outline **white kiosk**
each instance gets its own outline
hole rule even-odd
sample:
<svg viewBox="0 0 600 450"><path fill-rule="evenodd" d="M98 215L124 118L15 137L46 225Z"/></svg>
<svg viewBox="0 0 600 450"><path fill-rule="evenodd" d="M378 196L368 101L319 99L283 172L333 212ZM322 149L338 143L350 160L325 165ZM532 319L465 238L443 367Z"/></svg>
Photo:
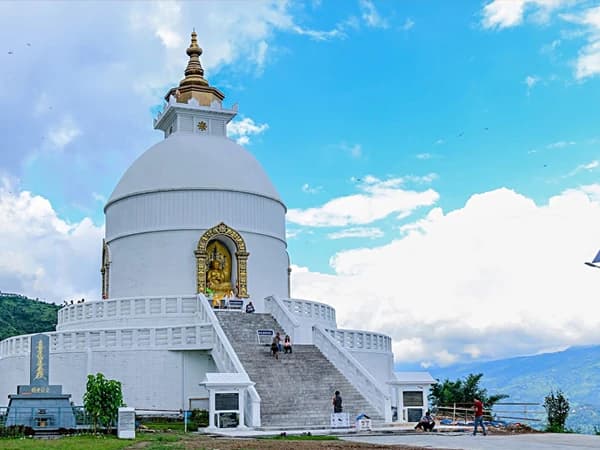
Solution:
<svg viewBox="0 0 600 450"><path fill-rule="evenodd" d="M255 384L248 379L247 374L235 373L207 373L204 380L200 385L205 386L209 393L209 429L226 428L246 428L244 424L245 395L248 387Z"/></svg>

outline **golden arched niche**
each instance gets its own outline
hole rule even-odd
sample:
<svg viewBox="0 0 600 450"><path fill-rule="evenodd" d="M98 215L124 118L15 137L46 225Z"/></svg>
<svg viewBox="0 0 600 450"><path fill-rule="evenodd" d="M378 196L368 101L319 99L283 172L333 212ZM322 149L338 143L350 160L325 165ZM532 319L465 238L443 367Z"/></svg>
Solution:
<svg viewBox="0 0 600 450"><path fill-rule="evenodd" d="M207 230L200 238L195 254L197 262L197 292L205 294L207 289L207 275L211 269L211 264L213 270L221 268L224 274L222 278L213 282L225 285L227 281L231 282L232 288L239 298L248 298L247 285L247 261L249 254L246 250L246 245L240 234L235 230L231 228L224 223L221 223ZM223 241L228 239L234 243L235 249L234 255L229 255L229 261L226 259L229 253ZM235 280L233 270L233 263L231 260L235 255ZM228 275L231 277L227 280Z"/></svg>

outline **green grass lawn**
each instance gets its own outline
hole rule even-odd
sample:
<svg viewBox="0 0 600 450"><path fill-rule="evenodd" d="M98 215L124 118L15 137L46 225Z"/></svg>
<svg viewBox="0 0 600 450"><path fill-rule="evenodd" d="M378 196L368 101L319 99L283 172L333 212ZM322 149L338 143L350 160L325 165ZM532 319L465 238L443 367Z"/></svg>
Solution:
<svg viewBox="0 0 600 450"><path fill-rule="evenodd" d="M14 439L6 438L0 438L0 448L3 450L44 450L49 449L72 450L117 450L124 449L138 442L150 442L145 450L181 449L184 447L177 443L182 439L183 434L175 433L169 434L161 433L151 434L141 433L137 433L135 440L121 440L114 436L91 435L77 436L67 436L57 439L45 440L29 438L18 438Z"/></svg>

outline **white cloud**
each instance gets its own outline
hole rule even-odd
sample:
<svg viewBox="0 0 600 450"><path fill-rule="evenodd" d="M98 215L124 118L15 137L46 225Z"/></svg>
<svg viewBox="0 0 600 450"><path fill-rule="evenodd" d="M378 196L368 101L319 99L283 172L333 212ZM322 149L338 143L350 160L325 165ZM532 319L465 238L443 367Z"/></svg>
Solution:
<svg viewBox="0 0 600 450"><path fill-rule="evenodd" d="M540 78L535 76L529 75L525 77L525 84L526 84L528 88L528 93L540 80Z"/></svg>
<svg viewBox="0 0 600 450"><path fill-rule="evenodd" d="M441 145L445 143L445 140L440 138L441 139L437 139L435 142L435 145Z"/></svg>
<svg viewBox="0 0 600 450"><path fill-rule="evenodd" d="M484 28L495 28L499 29L513 27L522 24L527 10L533 11L532 18L537 23L547 23L553 12L565 7L578 4L578 0L494 0L483 7L483 15L482 24ZM578 25L582 28L564 35L579 36L587 36L587 44L580 49L575 65L575 79L582 80L594 76L600 75L600 6L587 7L583 2L584 7L579 10L571 10L559 15L564 20ZM555 40L542 48L542 53L552 53L560 44L561 40Z"/></svg>
<svg viewBox="0 0 600 450"><path fill-rule="evenodd" d="M104 204L108 201L107 200L106 196L103 195L96 192L92 192L92 196L94 200L103 204Z"/></svg>
<svg viewBox="0 0 600 450"><path fill-rule="evenodd" d="M588 163L579 165L565 176L563 177L567 177L574 176L583 171L591 171L597 168L600 164L599 160L594 160Z"/></svg>
<svg viewBox="0 0 600 450"><path fill-rule="evenodd" d="M417 159L426 160L430 159L434 156L432 154L428 153L419 153L421 154L417 154L416 157Z"/></svg>
<svg viewBox="0 0 600 450"><path fill-rule="evenodd" d="M290 209L287 214L287 221L300 225L317 227L332 226L364 225L389 216L395 213L403 217L408 215L421 206L429 206L435 203L439 197L438 193L431 189L420 192L402 189L400 186L406 182L406 178L393 178L382 181L372 176L366 176L358 187L362 193L339 197L331 200L319 207L303 209Z"/></svg>
<svg viewBox="0 0 600 450"><path fill-rule="evenodd" d="M550 54L554 53L561 43L561 39L555 39L549 44L545 45L541 48L541 52L546 54Z"/></svg>
<svg viewBox="0 0 600 450"><path fill-rule="evenodd" d="M368 238L373 239L383 237L384 235L383 231L379 228L375 227L354 227L330 233L327 235L329 239L333 239L334 240L338 239L351 238Z"/></svg>
<svg viewBox="0 0 600 450"><path fill-rule="evenodd" d="M71 117L64 117L60 123L50 128L48 132L48 137L52 145L57 149L61 150L76 138L81 135L81 131Z"/></svg>
<svg viewBox="0 0 600 450"><path fill-rule="evenodd" d="M307 183L306 183L302 185L301 190L306 193L312 194L316 194L322 191L322 186L312 186Z"/></svg>
<svg viewBox="0 0 600 450"><path fill-rule="evenodd" d="M238 144L243 145L249 144L250 140L250 136L255 136L261 134L269 128L268 124L257 124L250 118L246 117L241 120L232 121L227 126L227 131L229 136L235 139Z"/></svg>
<svg viewBox="0 0 600 450"><path fill-rule="evenodd" d="M343 27L340 26L330 30L318 30L308 29L295 25L291 28L294 32L300 35L304 35L318 41L326 41L335 38L345 37L345 33Z"/></svg>
<svg viewBox="0 0 600 450"><path fill-rule="evenodd" d="M587 9L579 13L563 14L563 19L583 26L588 39L588 44L580 50L576 64L575 75L578 80L582 80L589 77L595 76L600 74L600 6L596 6Z"/></svg>
<svg viewBox="0 0 600 450"><path fill-rule="evenodd" d="M350 156L355 159L360 159L363 155L363 150L361 144L349 144L345 142L342 142L335 147L337 147Z"/></svg>
<svg viewBox="0 0 600 450"><path fill-rule="evenodd" d="M569 190L538 206L531 199L505 188L472 196L462 208L446 213L435 207L424 219L406 227L402 236L384 246L341 251L330 259L333 275L307 271L292 272L292 296L325 301L336 307L339 326L344 328L377 329L394 337L394 350L397 360L442 364L475 358L494 358L535 353L541 349L565 345L596 343L600 340L600 307L594 299L598 284L598 274L582 263L592 257L600 246L598 227L600 220L600 185L591 185ZM348 302L347 298L360 298L361 302Z"/></svg>
<svg viewBox="0 0 600 450"><path fill-rule="evenodd" d="M525 11L529 10L533 12L532 18L535 22L542 23L546 23L549 19L552 12L566 5L573 3L573 0L493 0L483 8L482 26L485 28L494 28L501 29L520 25L524 19Z"/></svg>
<svg viewBox="0 0 600 450"><path fill-rule="evenodd" d="M411 18L407 18L401 28L403 31L407 31L413 28L415 24L415 23Z"/></svg>
<svg viewBox="0 0 600 450"><path fill-rule="evenodd" d="M0 284L3 290L22 293L35 298L58 302L71 298L99 298L100 281L99 272L101 245L104 228L95 226L88 217L76 223L69 223L59 218L49 201L41 196L35 196L26 191L18 192L18 188L3 179L0 191L0 241L2 245L0 252Z"/></svg>
<svg viewBox="0 0 600 450"><path fill-rule="evenodd" d="M499 0L495 0L486 5L483 10L483 24L484 28L502 28L514 26L520 24L523 19L525 0L511 0L507 1Z"/></svg>
<svg viewBox="0 0 600 450"><path fill-rule="evenodd" d="M419 184L428 184L432 182L437 179L438 179L438 175L435 173L430 173L423 176L419 176L409 175L404 177L403 180Z"/></svg>
<svg viewBox="0 0 600 450"><path fill-rule="evenodd" d="M582 79L600 74L600 40L591 43L583 48L580 52L577 62L576 73L576 79Z"/></svg>
<svg viewBox="0 0 600 450"><path fill-rule="evenodd" d="M548 150L549 149L554 149L565 148L565 147L574 145L577 143L574 141L558 141L547 145Z"/></svg>
<svg viewBox="0 0 600 450"><path fill-rule="evenodd" d="M362 14L362 18L367 25L368 26L374 28L388 28L389 24L387 20L380 15L375 6L373 2L369 0L360 0L360 5Z"/></svg>

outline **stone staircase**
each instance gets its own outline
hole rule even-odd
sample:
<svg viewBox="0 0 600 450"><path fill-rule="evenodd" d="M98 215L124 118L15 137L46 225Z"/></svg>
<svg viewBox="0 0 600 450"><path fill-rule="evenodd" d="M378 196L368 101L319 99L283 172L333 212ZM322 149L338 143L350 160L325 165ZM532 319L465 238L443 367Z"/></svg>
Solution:
<svg viewBox="0 0 600 450"><path fill-rule="evenodd" d="M217 317L225 333L238 356L261 398L261 425L266 428L320 427L329 428L332 409L331 401L335 390L340 390L343 400L343 412L349 412L351 423L358 414L363 412L370 416L374 422L381 423L385 420L375 409L325 357L315 345L293 345L293 354L279 354L279 361L270 355L270 347L257 342L256 329L273 329L284 337L286 333L270 314L248 314L235 311L216 311Z"/></svg>

